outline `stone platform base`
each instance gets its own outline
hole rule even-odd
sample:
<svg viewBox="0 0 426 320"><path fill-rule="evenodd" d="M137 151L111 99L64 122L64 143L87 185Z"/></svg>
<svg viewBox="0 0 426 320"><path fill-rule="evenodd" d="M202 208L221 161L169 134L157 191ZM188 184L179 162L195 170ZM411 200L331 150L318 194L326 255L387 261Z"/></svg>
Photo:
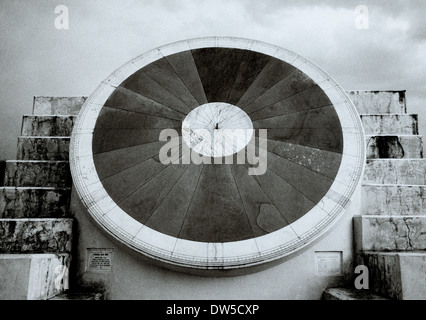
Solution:
<svg viewBox="0 0 426 320"><path fill-rule="evenodd" d="M69 254L0 254L0 300L46 300L59 294L67 288L69 279L68 270L71 258Z"/></svg>

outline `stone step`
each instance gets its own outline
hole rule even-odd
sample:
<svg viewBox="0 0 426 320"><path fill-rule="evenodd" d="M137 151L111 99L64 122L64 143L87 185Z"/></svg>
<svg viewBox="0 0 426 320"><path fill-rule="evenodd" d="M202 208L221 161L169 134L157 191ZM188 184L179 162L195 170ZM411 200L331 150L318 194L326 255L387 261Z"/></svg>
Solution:
<svg viewBox="0 0 426 320"><path fill-rule="evenodd" d="M426 215L426 185L384 185L380 184L372 185L362 185L362 189L361 214L366 215Z"/></svg>
<svg viewBox="0 0 426 320"><path fill-rule="evenodd" d="M65 291L69 283L69 274L68 270L71 260L71 255L67 253L50 253L46 254L0 254L0 300L46 300L59 294Z"/></svg>
<svg viewBox="0 0 426 320"><path fill-rule="evenodd" d="M71 136L72 130L77 116L62 115L50 116L52 115L24 115L23 118L21 130L21 136Z"/></svg>
<svg viewBox="0 0 426 320"><path fill-rule="evenodd" d="M0 253L70 253L72 242L72 231L73 219L69 218L41 218L36 219L0 219Z"/></svg>
<svg viewBox="0 0 426 320"><path fill-rule="evenodd" d="M355 246L357 251L407 251L426 250L426 215L396 216L372 215L365 215L361 216L355 216L353 221L354 225L354 232Z"/></svg>
<svg viewBox="0 0 426 320"><path fill-rule="evenodd" d="M357 259L369 269L369 289L382 295L400 300L426 300L426 252L363 252Z"/></svg>
<svg viewBox="0 0 426 320"><path fill-rule="evenodd" d="M0 160L0 186L4 186L4 181L6 166L6 161L2 160Z"/></svg>
<svg viewBox="0 0 426 320"><path fill-rule="evenodd" d="M76 292L65 292L60 294L49 299L50 300L104 300L104 297L102 293L96 293Z"/></svg>
<svg viewBox="0 0 426 320"><path fill-rule="evenodd" d="M402 114L407 112L406 107L405 90L395 91L361 91L351 90L346 92L352 101L356 108L360 114L381 114L392 113Z"/></svg>
<svg viewBox="0 0 426 320"><path fill-rule="evenodd" d="M426 185L426 159L368 159L366 163L363 179L364 184L387 184L410 185Z"/></svg>
<svg viewBox="0 0 426 320"><path fill-rule="evenodd" d="M352 288L327 288L323 293L323 300L389 300L389 299L379 295L369 290L362 289L360 290Z"/></svg>
<svg viewBox="0 0 426 320"><path fill-rule="evenodd" d="M27 187L55 187L60 188L71 187L72 182L69 165L69 161L55 161L23 160L12 160L6 161L6 165L4 179L4 186Z"/></svg>
<svg viewBox="0 0 426 320"><path fill-rule="evenodd" d="M33 115L78 115L79 112L87 97L44 97L40 96L38 97L34 97L33 108Z"/></svg>
<svg viewBox="0 0 426 320"><path fill-rule="evenodd" d="M418 135L418 114L360 114L360 115L364 129L366 135L379 135L383 134L390 135L392 134L397 135Z"/></svg>
<svg viewBox="0 0 426 320"><path fill-rule="evenodd" d="M368 159L366 163L363 180L363 184L388 184L411 185L426 185L426 159Z"/></svg>
<svg viewBox="0 0 426 320"><path fill-rule="evenodd" d="M28 136L24 137L22 136L18 138L18 145L17 160L62 160L69 161L69 149L70 137L52 137L32 136Z"/></svg>
<svg viewBox="0 0 426 320"><path fill-rule="evenodd" d="M423 158L423 147L422 136L418 135L375 135L377 136L368 135L366 138L366 143L367 159L386 158Z"/></svg>
<svg viewBox="0 0 426 320"><path fill-rule="evenodd" d="M62 189L50 187L0 187L0 218L28 218L51 217L65 217L69 215L69 202L71 190L70 188L62 188Z"/></svg>

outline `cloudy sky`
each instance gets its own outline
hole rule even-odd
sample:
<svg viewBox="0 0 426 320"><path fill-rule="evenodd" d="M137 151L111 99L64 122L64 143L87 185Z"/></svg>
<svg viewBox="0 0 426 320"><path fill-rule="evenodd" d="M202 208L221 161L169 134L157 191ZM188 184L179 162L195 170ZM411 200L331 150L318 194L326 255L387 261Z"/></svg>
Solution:
<svg viewBox="0 0 426 320"><path fill-rule="evenodd" d="M426 44L426 1L379 1L359 0L351 1L221 0L159 0L155 1L117 0L0 0L0 133L0 159L15 159L17 139L20 129L22 115L31 113L33 96L87 96L113 71L129 60L144 52L159 46L183 39L206 36L234 36L260 40L292 50L315 63L327 72L346 89L373 90L407 90L408 112L420 114L420 134L426 134ZM69 30L59 30L55 28L55 8L59 5L66 5L69 9ZM357 29L355 7L365 5L368 9L368 29Z"/></svg>

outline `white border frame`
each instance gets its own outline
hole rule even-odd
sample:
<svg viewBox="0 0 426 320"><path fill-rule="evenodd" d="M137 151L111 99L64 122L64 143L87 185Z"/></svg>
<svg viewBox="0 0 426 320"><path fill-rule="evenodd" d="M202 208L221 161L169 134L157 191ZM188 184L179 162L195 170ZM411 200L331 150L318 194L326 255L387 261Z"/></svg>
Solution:
<svg viewBox="0 0 426 320"><path fill-rule="evenodd" d="M330 229L335 222L345 213L354 195L354 191L360 183L365 163L365 142L363 129L359 115L345 91L327 74L314 64L294 53L280 47L259 41L228 37L206 37L180 41L154 49L139 56L125 64L114 72L105 80L100 85L86 101L80 112L72 134L70 149L70 164L74 185L83 204L95 221L109 234L127 246L153 259L188 269L235 269L257 265L279 259L305 247ZM219 243L212 243L192 241L177 238L161 233L142 224L131 217L114 202L103 187L96 171L92 151L93 132L98 115L109 96L128 77L145 66L165 56L183 51L205 47L221 47L247 49L269 55L282 60L296 67L313 79L325 92L333 104L341 123L344 143L341 163L334 182L323 198L305 215L290 225L269 234L242 241Z"/></svg>

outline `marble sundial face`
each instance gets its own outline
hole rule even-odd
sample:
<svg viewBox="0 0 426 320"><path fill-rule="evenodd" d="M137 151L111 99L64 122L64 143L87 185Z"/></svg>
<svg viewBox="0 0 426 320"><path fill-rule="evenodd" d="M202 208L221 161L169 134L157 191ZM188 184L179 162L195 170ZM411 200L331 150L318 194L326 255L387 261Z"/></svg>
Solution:
<svg viewBox="0 0 426 320"><path fill-rule="evenodd" d="M360 182L365 161L365 142L360 118L344 90L325 72L297 54L276 46L248 39L213 37L186 40L160 47L138 56L115 71L96 89L83 106L72 135L70 151L70 162L74 185L83 204L95 222L112 237L155 263L189 272L217 272L231 269L238 273L282 258L302 249L326 232L346 211ZM249 163L232 163L216 161L198 163L182 161L184 147L196 153L216 160L239 153L250 159L248 140L258 141L257 132L266 132L264 170L258 175L248 174ZM158 153L167 142L158 138L164 129L171 129L179 135L179 144L172 155L179 161L161 163Z"/></svg>
<svg viewBox="0 0 426 320"><path fill-rule="evenodd" d="M182 136L185 143L193 150L198 153L208 157L225 157L236 153L247 146L253 135L253 125L251 119L243 110L238 107L228 103L218 102L215 102L202 105L192 110L185 118L182 124Z"/></svg>

